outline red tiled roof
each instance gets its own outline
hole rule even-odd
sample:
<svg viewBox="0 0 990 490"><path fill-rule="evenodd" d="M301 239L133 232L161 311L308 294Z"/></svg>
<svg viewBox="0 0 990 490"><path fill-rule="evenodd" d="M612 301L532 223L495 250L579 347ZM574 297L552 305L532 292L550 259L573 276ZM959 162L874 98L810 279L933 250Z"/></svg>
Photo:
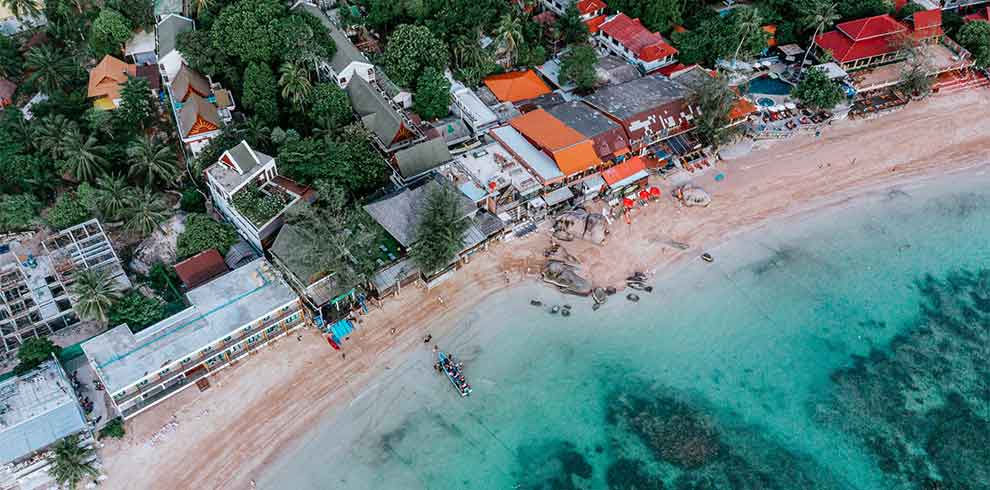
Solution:
<svg viewBox="0 0 990 490"><path fill-rule="evenodd" d="M601 0L579 0L577 4L577 8L580 14L584 15L593 13L600 10L607 8L607 5Z"/></svg>
<svg viewBox="0 0 990 490"><path fill-rule="evenodd" d="M908 0L894 0L894 8L895 12L899 12L908 2Z"/></svg>
<svg viewBox="0 0 990 490"><path fill-rule="evenodd" d="M530 70L491 75L483 80L485 84L499 101L517 102L534 98L551 92L550 88L542 81L536 73Z"/></svg>
<svg viewBox="0 0 990 490"><path fill-rule="evenodd" d="M986 21L990 22L990 7L986 7L974 13L965 16L964 18L967 22L974 21Z"/></svg>
<svg viewBox="0 0 990 490"><path fill-rule="evenodd" d="M690 67L697 66L695 65L691 65L687 66L679 62L678 62L660 68L653 73L658 73L669 78L673 74L680 71Z"/></svg>
<svg viewBox="0 0 990 490"><path fill-rule="evenodd" d="M212 279L227 272L228 269L224 259L216 249L209 249L178 263L174 267L179 278L188 289L192 289L207 282Z"/></svg>
<svg viewBox="0 0 990 490"><path fill-rule="evenodd" d="M646 62L655 61L676 54L677 50L666 42L660 34L651 32L643 26L639 19L632 19L624 14L619 13L601 25L600 30L606 33L635 54L638 59Z"/></svg>
<svg viewBox="0 0 990 490"><path fill-rule="evenodd" d="M593 34L597 33L602 23L604 23L606 19L606 15L600 15L585 22L588 29L589 33Z"/></svg>
<svg viewBox="0 0 990 490"><path fill-rule="evenodd" d="M743 118L757 111L757 109L755 105L745 98L738 98L729 111L728 118L733 121Z"/></svg>
<svg viewBox="0 0 990 490"><path fill-rule="evenodd" d="M621 163L602 172L601 175L607 184L612 185L641 171L646 170L646 163L641 157L637 156L629 159Z"/></svg>
<svg viewBox="0 0 990 490"><path fill-rule="evenodd" d="M913 22L915 30L922 29L926 29L936 27L940 27L942 24L942 9L931 9L933 10L920 11L913 14Z"/></svg>
<svg viewBox="0 0 990 490"><path fill-rule="evenodd" d="M907 27L897 21L888 14L875 16L844 22L836 25L836 29L847 36L854 41L863 41L876 38L881 38L906 31Z"/></svg>

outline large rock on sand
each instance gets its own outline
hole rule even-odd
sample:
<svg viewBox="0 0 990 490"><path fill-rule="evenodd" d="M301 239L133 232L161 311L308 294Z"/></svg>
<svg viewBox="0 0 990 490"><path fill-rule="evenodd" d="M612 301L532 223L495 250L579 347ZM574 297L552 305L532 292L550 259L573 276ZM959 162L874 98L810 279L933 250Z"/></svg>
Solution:
<svg viewBox="0 0 990 490"><path fill-rule="evenodd" d="M685 205L691 207L696 206L705 207L709 205L712 199L708 193L700 187L692 186L685 186L681 192L681 198Z"/></svg>
<svg viewBox="0 0 990 490"><path fill-rule="evenodd" d="M590 213L583 209L576 209L560 214L557 218L554 227L555 231L565 233L571 237L578 238L598 244L603 243L607 234L607 222L603 214L597 213Z"/></svg>
<svg viewBox="0 0 990 490"><path fill-rule="evenodd" d="M562 262L551 260L543 267L543 280L558 287L564 292L584 296L591 294L592 290L591 282L577 274L576 269L572 266Z"/></svg>

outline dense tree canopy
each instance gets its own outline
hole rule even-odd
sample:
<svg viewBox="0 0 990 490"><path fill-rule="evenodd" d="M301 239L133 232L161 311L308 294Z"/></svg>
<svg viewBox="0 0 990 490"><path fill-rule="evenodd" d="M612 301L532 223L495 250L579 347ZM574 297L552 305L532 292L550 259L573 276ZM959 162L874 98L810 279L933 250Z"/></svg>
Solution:
<svg viewBox="0 0 990 490"><path fill-rule="evenodd" d="M89 39L92 47L98 56L109 54L118 54L122 49L125 43L132 35L132 26L129 20L119 12L110 8L102 8L93 22Z"/></svg>
<svg viewBox="0 0 990 490"><path fill-rule="evenodd" d="M287 176L305 185L313 185L321 180L333 182L344 190L351 196L361 196L382 186L386 180L388 168L384 160L372 146L365 132L360 127L350 126L342 131L334 138L306 138L285 144L279 148L278 155L280 170Z"/></svg>
<svg viewBox="0 0 990 490"><path fill-rule="evenodd" d="M54 344L51 340L46 337L32 337L26 339L18 349L17 356L19 363L14 369L14 374L23 374L28 372L45 362L52 359L53 354L58 355L62 348Z"/></svg>
<svg viewBox="0 0 990 490"><path fill-rule="evenodd" d="M225 46L228 53L241 59L244 64L255 62L269 63L275 60L282 48L286 47L283 41L281 29L286 10L284 3L278 0L239 0L222 8L219 16L210 28L211 44L216 47Z"/></svg>
<svg viewBox="0 0 990 490"><path fill-rule="evenodd" d="M252 110L255 117L267 124L273 124L277 122L279 114L278 109L278 87L275 76L268 64L258 63L251 63L244 72L244 86L242 100L245 107Z"/></svg>
<svg viewBox="0 0 990 490"><path fill-rule="evenodd" d="M701 111L695 118L696 132L710 144L717 146L723 144L729 135L726 127L730 121L728 115L737 99L737 95L729 86L722 74L710 77L704 77L701 81L689 86L689 102Z"/></svg>
<svg viewBox="0 0 990 490"><path fill-rule="evenodd" d="M131 290L111 305L108 317L110 325L117 325L126 324L135 333L165 318L165 305L160 299L148 297L135 290Z"/></svg>
<svg viewBox="0 0 990 490"><path fill-rule="evenodd" d="M58 230L70 227L90 219L93 217L92 213L80 200L75 193L66 192L59 195L52 207L48 211L46 221L52 228Z"/></svg>
<svg viewBox="0 0 990 490"><path fill-rule="evenodd" d="M446 68L448 56L447 47L443 41L434 36L428 28L421 26L407 24L399 26L389 37L383 57L382 62L386 72L394 82L403 87L412 87L420 74L427 68L431 67L442 72Z"/></svg>
<svg viewBox="0 0 990 490"><path fill-rule="evenodd" d="M314 86L310 96L311 108L306 112L314 123L325 129L337 129L351 122L353 118L351 103L346 93L336 83L319 83Z"/></svg>
<svg viewBox="0 0 990 490"><path fill-rule="evenodd" d="M231 225L215 221L205 214L194 213L187 216L184 230L177 239L177 258L186 258L208 249L215 248L222 254L226 254L230 247L238 241L238 235Z"/></svg>
<svg viewBox="0 0 990 490"><path fill-rule="evenodd" d="M813 68L806 71L806 77L800 82L791 95L797 99L803 104L813 109L820 110L830 110L836 106L844 97L844 92L839 84L831 80L825 72L818 69Z"/></svg>
<svg viewBox="0 0 990 490"><path fill-rule="evenodd" d="M560 75L561 81L565 83L574 83L578 90L585 91L593 89L597 83L597 77L595 69L595 65L597 61L597 55L594 48L590 45L586 44L580 44L571 47L569 51L562 56Z"/></svg>
<svg viewBox="0 0 990 490"><path fill-rule="evenodd" d="M428 67L422 72L416 84L416 90L414 98L414 111L424 119L429 120L445 117L449 113L450 99L450 83L442 72L433 67Z"/></svg>
<svg viewBox="0 0 990 490"><path fill-rule="evenodd" d="M463 248L464 240L463 236L470 223L461 213L458 196L446 186L442 185L433 189L427 194L425 202L421 209L415 234L416 242L411 251L413 259L425 274L428 275L441 269L454 260Z"/></svg>
<svg viewBox="0 0 990 490"><path fill-rule="evenodd" d="M757 8L745 8L740 12L724 16L714 16L703 21L694 29L684 32L674 32L672 39L679 50L678 59L684 64L700 63L706 66L714 66L717 60L731 58L738 52L739 59L747 59L756 55L766 48L767 34L761 29L760 12Z"/></svg>
<svg viewBox="0 0 990 490"><path fill-rule="evenodd" d="M959 31L958 38L959 43L972 53L974 62L979 68L990 68L990 22L969 22L962 27Z"/></svg>
<svg viewBox="0 0 990 490"><path fill-rule="evenodd" d="M0 196L0 232L9 232L25 230L31 227L37 221L38 211L41 207L41 202L32 194L22 193L24 194L8 194Z"/></svg>

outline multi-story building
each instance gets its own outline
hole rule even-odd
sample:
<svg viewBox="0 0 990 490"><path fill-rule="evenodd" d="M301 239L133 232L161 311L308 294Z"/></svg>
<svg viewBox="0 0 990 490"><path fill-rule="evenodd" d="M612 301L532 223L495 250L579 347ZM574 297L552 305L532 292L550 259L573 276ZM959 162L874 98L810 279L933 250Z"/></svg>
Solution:
<svg viewBox="0 0 990 490"><path fill-rule="evenodd" d="M130 284L100 223L94 219L56 233L43 240L37 235L27 235L0 246L0 348L0 357L11 357L26 338L47 336L78 323L79 319L73 309L74 301L69 292L76 273L81 270L94 269L103 270L116 281L120 289L130 288Z"/></svg>
<svg viewBox="0 0 990 490"><path fill-rule="evenodd" d="M224 152L216 163L212 165L205 171L213 202L217 210L234 225L240 235L259 251L267 249L275 239L276 232L282 227L284 212L301 199L315 200L315 192L279 175L275 158L253 149L245 140L236 146Z"/></svg>
<svg viewBox="0 0 990 490"><path fill-rule="evenodd" d="M695 110L687 101L688 89L682 84L662 76L653 75L612 86L606 87L585 98L585 102L610 117L625 128L629 147L632 152L639 152L666 138L692 129Z"/></svg>
<svg viewBox="0 0 990 490"><path fill-rule="evenodd" d="M646 74L676 61L677 50L672 46L658 33L652 32L645 27L639 19L633 19L624 14L619 13L604 20L597 28L596 38L599 47L615 54L638 66Z"/></svg>
<svg viewBox="0 0 990 490"><path fill-rule="evenodd" d="M136 333L126 325L120 325L84 343L82 348L121 417L130 418L241 359L250 353L304 324L304 317L299 298L285 282L276 268L261 258L185 293L191 307Z"/></svg>

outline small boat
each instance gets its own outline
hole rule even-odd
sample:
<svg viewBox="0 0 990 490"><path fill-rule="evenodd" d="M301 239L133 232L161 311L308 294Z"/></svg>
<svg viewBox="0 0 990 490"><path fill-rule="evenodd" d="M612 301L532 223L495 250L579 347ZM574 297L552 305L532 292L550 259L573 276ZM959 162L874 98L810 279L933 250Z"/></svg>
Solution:
<svg viewBox="0 0 990 490"><path fill-rule="evenodd" d="M638 295L631 293L626 296L626 297L629 301L636 302L640 301L638 300L640 299Z"/></svg>
<svg viewBox="0 0 990 490"><path fill-rule="evenodd" d="M703 260L710 263L714 261L714 259L712 255L708 253L705 253L701 255L702 260Z"/></svg>
<svg viewBox="0 0 990 490"><path fill-rule="evenodd" d="M566 310L570 310L572 308L570 304L564 304L563 307Z"/></svg>
<svg viewBox="0 0 990 490"><path fill-rule="evenodd" d="M565 317L569 317L571 312L570 313L570 309L564 309L561 313L562 316Z"/></svg>
<svg viewBox="0 0 990 490"><path fill-rule="evenodd" d="M552 307L550 311L551 314L556 314L560 312L560 306L555 305L555 306Z"/></svg>
<svg viewBox="0 0 990 490"><path fill-rule="evenodd" d="M538 307L543 305L543 303L539 300L533 299L529 302L532 306L536 306Z"/></svg>
<svg viewBox="0 0 990 490"><path fill-rule="evenodd" d="M463 397L469 396L473 390L464 377L459 366L454 362L453 358L443 351L438 352L438 366L447 377L450 382L460 394Z"/></svg>

